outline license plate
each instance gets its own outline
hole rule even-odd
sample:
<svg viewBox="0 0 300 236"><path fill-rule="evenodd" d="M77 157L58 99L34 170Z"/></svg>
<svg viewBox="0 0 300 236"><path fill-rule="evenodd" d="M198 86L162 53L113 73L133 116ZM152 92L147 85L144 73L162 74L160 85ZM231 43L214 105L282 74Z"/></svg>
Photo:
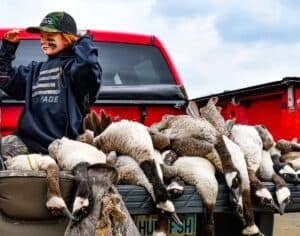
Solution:
<svg viewBox="0 0 300 236"><path fill-rule="evenodd" d="M169 236L194 236L196 235L197 215L192 213L189 213L185 214L178 214L178 215L181 220L183 224L183 226L179 226L174 223L169 221ZM153 233L155 228L155 225L158 219L157 215L134 215L133 218L137 227L139 231L142 236L152 236Z"/></svg>

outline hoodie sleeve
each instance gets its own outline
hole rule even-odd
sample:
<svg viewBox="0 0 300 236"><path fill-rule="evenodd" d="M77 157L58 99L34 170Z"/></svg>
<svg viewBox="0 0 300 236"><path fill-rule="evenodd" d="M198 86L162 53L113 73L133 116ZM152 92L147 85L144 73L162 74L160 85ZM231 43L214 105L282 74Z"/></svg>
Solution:
<svg viewBox="0 0 300 236"><path fill-rule="evenodd" d="M79 96L84 97L88 96L89 103L90 105L94 103L96 99L96 96L101 84L102 69L98 61L98 50L93 44L91 37L89 35L85 35L76 41L73 46L73 52L75 53L76 57L75 63L72 64L71 69L71 77L75 86L76 93L79 93Z"/></svg>
<svg viewBox="0 0 300 236"><path fill-rule="evenodd" d="M32 68L33 64L28 66L24 66L12 67L12 62L15 58L15 53L18 47L19 43L13 43L8 41L4 39L2 41L2 45L0 49L0 88L4 90L8 94L13 97L17 99L25 99L26 82L26 78L28 74Z"/></svg>

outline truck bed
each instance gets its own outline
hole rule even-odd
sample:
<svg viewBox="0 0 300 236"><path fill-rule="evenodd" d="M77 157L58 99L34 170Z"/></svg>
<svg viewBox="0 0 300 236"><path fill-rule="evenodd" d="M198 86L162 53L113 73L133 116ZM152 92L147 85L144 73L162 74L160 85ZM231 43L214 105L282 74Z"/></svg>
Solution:
<svg viewBox="0 0 300 236"><path fill-rule="evenodd" d="M62 220L49 214L45 206L46 189L45 184L45 172L41 171L36 172L30 171L25 172L11 171L0 171L0 225L3 232L12 232L11 230L18 235L32 235L33 230L37 230L38 234L43 233L44 236L50 231L42 227L54 228L58 231L57 235L63 235L64 229L67 223L66 219ZM240 235L241 229L241 225L237 218L232 214L229 201L229 193L228 188L222 180L219 183L219 191L215 211L216 236L227 236ZM127 208L135 220L142 215L146 217L138 219L149 219L150 216L157 214L154 204L150 196L143 187L130 185L117 185L117 189L122 196ZM197 226L197 236L202 226L203 212L203 204L198 194L193 186L186 185L184 193L182 196L174 200L176 210L180 217L184 219L188 215L194 218L193 224ZM256 223L265 235L272 235L274 220L274 213L271 209L260 207L253 200L253 205ZM61 181L62 193L67 203L72 200L74 189L74 183L71 175L61 172ZM288 184L292 197L293 202L286 207L286 212L300 212L300 185ZM149 222L146 220L136 224L140 231L143 231ZM275 195L275 187L273 183L265 182L266 187ZM28 234L23 233L28 231Z"/></svg>
<svg viewBox="0 0 300 236"><path fill-rule="evenodd" d="M149 195L144 188L139 186L125 185L118 185L118 190L126 204L127 208L131 214L155 214L155 208L152 200ZM179 213L203 213L203 205L201 199L198 194L195 188L192 186L187 185L183 195L177 199L173 200L175 204L176 210ZM219 184L219 192L217 200L215 212L218 213L231 213L230 204L228 200L229 196L228 187L224 184ZM289 204L286 208L286 212L293 212L300 211L300 185L292 184L288 184L288 188L290 189L292 197L293 202ZM253 205L254 211L257 211L266 213L273 213L273 211L266 207L262 207L254 203ZM266 187L270 190L273 195L275 194L275 187L273 183L269 182L265 182Z"/></svg>
<svg viewBox="0 0 300 236"><path fill-rule="evenodd" d="M230 206L228 193L228 188L223 182L219 186L219 191L215 211L216 236L230 236L239 235L242 229L239 221L232 213ZM118 191L122 196L129 211L133 217L136 215L147 215L156 214L153 202L148 194L143 187L127 185L118 185ZM187 185L183 195L177 199L174 200L176 210L179 215L187 213L193 213L197 214L197 232L199 232L202 225L203 211L203 204L195 188L192 186ZM262 232L267 236L273 235L274 217L274 213L270 208L258 206L253 199L253 206L256 223ZM291 212L300 212L300 185L288 184L288 188L291 190L292 202L286 208L286 213ZM269 182L265 182L266 187L270 190L274 197L275 194L275 187L273 183ZM143 231L142 226L138 224L137 226L142 233Z"/></svg>

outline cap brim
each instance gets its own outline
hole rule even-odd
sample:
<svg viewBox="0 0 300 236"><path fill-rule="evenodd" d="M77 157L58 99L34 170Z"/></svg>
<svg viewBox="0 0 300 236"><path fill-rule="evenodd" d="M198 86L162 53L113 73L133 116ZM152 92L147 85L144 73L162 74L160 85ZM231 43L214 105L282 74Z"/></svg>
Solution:
<svg viewBox="0 0 300 236"><path fill-rule="evenodd" d="M43 26L38 26L36 27L30 27L26 28L26 32L31 33L40 33L41 31L48 32L59 32L59 33L62 31L55 29Z"/></svg>

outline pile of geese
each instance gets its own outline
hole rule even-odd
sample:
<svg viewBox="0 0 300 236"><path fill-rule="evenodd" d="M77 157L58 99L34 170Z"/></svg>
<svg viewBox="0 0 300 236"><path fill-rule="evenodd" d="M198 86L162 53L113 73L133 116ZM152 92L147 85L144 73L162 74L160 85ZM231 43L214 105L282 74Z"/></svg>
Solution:
<svg viewBox="0 0 300 236"><path fill-rule="evenodd" d="M205 106L199 109L195 102L189 102L185 115L164 115L160 121L148 127L138 122L125 120L114 122L102 111L100 117L93 111L86 116L83 123L84 133L78 136L77 140L73 140L63 137L52 142L49 146L49 155L43 156L36 154L14 157L5 163L8 169L31 169L35 162L34 170L47 170L48 195L46 206L54 214L63 214L67 216L73 221L80 221L92 212L91 208L95 208L94 189L89 170L94 166L106 164L114 167L117 173L116 183L139 185L143 186L150 194L160 215L169 216L178 226L182 224L176 213L172 199L181 195L184 190L184 182L195 187L201 198L205 209L205 222L204 235L215 236L214 213L218 191L217 171L222 174L229 189L234 212L242 222L242 235L263 235L255 223L251 200L251 191L262 206L270 207L283 215L286 206L291 200L291 194L285 182L300 182L300 146L296 140L290 141L283 139L275 142L270 132L262 125L250 125L236 124L234 120L225 120L220 112L220 108L216 105L218 101L218 97L212 97ZM77 181L77 189L73 204L72 213L68 210L59 190L58 177L59 170L68 170L72 171ZM276 200L264 185L263 181L274 181L276 188ZM160 224L156 224L160 226L153 235L167 235L166 228ZM138 232L133 230L130 235L138 235ZM112 228L113 222L105 224ZM96 217L101 218L100 212Z"/></svg>
<svg viewBox="0 0 300 236"><path fill-rule="evenodd" d="M119 175L119 183L140 185L145 187L156 204L157 209L162 213L171 217L178 224L182 224L177 216L171 199L179 196L184 192L183 181L196 187L205 207L205 235L215 235L214 212L218 191L218 182L216 178L216 172L222 173L230 190L234 213L240 218L243 227L242 235L263 235L255 224L251 200L251 191L253 191L256 199L263 206L268 206L283 215L285 207L291 200L291 194L285 182L299 182L299 170L296 152L300 151L300 145L295 141L280 140L276 143L271 134L263 125L249 125L235 124L235 120L224 120L217 105L218 97L212 97L205 106L199 109L193 101L189 103L186 110L187 115L164 115L160 121L147 127L137 122L124 120L110 124L96 132L103 117L98 122L96 113L91 113L85 120L85 133L77 139L89 143L105 153L115 152L114 155L108 155L108 162L112 158ZM274 181L276 188L276 200L264 185L263 181ZM161 231L156 233L161 236Z"/></svg>

